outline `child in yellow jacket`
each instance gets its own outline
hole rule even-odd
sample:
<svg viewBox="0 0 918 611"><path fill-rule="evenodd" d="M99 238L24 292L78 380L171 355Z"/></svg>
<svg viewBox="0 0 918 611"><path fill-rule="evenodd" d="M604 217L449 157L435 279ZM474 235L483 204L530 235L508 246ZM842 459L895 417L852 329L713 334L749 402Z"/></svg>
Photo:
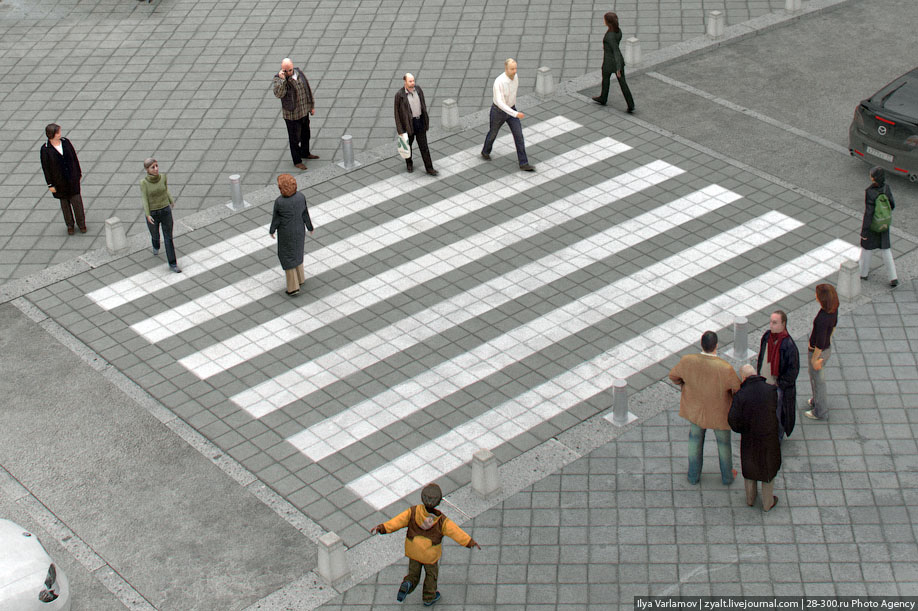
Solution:
<svg viewBox="0 0 918 611"><path fill-rule="evenodd" d="M441 488L435 484L429 484L422 489L421 496L422 504L411 507L390 520L372 528L370 532L374 534L388 534L406 527L405 553L409 560L408 574L404 578L397 595L397 601L401 602L418 586L422 565L425 571L425 576L422 594L424 605L431 606L441 598L437 585L439 567L438 563L442 554L442 537L448 536L464 547L481 549L478 543L436 508L442 500Z"/></svg>

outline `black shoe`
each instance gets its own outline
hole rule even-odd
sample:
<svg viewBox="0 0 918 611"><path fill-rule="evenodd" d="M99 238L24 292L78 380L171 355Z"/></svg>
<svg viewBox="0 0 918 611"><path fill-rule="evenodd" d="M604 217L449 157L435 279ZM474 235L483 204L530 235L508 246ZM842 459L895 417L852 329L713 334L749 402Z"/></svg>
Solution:
<svg viewBox="0 0 918 611"><path fill-rule="evenodd" d="M424 606L428 607L433 605L440 600L441 596L441 595L439 591L437 591L434 598L432 600L423 602Z"/></svg>
<svg viewBox="0 0 918 611"><path fill-rule="evenodd" d="M432 176L436 176L440 173L436 170L429 170L425 173Z"/></svg>
<svg viewBox="0 0 918 611"><path fill-rule="evenodd" d="M397 595L397 602L403 602L406 598L408 594L412 587L412 583L408 580L404 580L400 586Z"/></svg>
<svg viewBox="0 0 918 611"><path fill-rule="evenodd" d="M635 108L633 107L629 108L625 111L629 114L633 114L635 112Z"/></svg>
<svg viewBox="0 0 918 611"><path fill-rule="evenodd" d="M527 164L522 165L520 166L520 170L529 172L533 172L535 171L535 167L527 163Z"/></svg>
<svg viewBox="0 0 918 611"><path fill-rule="evenodd" d="M864 281L868 280L868 276L864 275L866 276L860 276L860 279Z"/></svg>
<svg viewBox="0 0 918 611"><path fill-rule="evenodd" d="M293 291L285 291L287 295L293 297L299 294L299 289L297 289Z"/></svg>
<svg viewBox="0 0 918 611"><path fill-rule="evenodd" d="M407 172L409 173L413 173L414 170L412 165L407 165Z"/></svg>
<svg viewBox="0 0 918 611"><path fill-rule="evenodd" d="M899 283L897 279L894 279L889 282L890 286L894 288L898 286Z"/></svg>
<svg viewBox="0 0 918 611"><path fill-rule="evenodd" d="M173 273L182 273L182 270L176 265L178 264L170 264L169 267Z"/></svg>
<svg viewBox="0 0 918 611"><path fill-rule="evenodd" d="M486 160L490 160L491 159L490 155L485 153L481 153L481 157Z"/></svg>
<svg viewBox="0 0 918 611"><path fill-rule="evenodd" d="M601 105L605 106L606 104L606 102L602 100L601 99L599 96L595 96L591 99Z"/></svg>

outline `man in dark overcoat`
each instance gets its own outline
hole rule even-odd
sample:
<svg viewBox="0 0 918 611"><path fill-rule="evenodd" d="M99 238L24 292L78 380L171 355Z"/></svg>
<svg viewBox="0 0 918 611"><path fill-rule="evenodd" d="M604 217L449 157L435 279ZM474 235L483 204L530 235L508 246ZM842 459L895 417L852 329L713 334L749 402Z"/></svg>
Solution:
<svg viewBox="0 0 918 611"><path fill-rule="evenodd" d="M779 425L779 442L786 436L790 436L795 426L796 412L796 382L799 372L799 350L787 330L787 316L784 311L778 310L770 314L769 329L761 338L756 371L758 375L762 375L768 383L778 387L778 396L777 416Z"/></svg>
<svg viewBox="0 0 918 611"><path fill-rule="evenodd" d="M434 169L429 151L426 133L429 128L429 117L423 92L416 84L413 74L407 73L403 76L404 86L397 91L394 101L395 121L398 135L407 134L409 150L416 139L424 163L427 174L435 176L439 173ZM413 172L413 160L411 156L405 160L408 173Z"/></svg>
<svg viewBox="0 0 918 611"><path fill-rule="evenodd" d="M743 380L739 391L734 394L728 418L731 429L741 435L740 450L742 473L745 481L746 501L748 506L753 506L757 495L758 482L762 482L762 509L769 512L778 502L778 498L773 493L774 479L781 466L781 451L778 436L778 424L776 416L777 390L775 386L768 384L762 376L756 375L753 367L747 364L742 367L740 372Z"/></svg>

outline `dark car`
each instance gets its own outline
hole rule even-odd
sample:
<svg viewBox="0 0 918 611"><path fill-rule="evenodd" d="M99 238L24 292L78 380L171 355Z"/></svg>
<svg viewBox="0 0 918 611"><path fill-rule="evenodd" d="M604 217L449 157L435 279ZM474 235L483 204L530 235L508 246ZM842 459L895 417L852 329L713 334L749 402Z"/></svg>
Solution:
<svg viewBox="0 0 918 611"><path fill-rule="evenodd" d="M855 111L853 120L849 129L849 150L852 156L860 158L871 165L878 165L897 175L906 176L913 182L918 182L918 67L899 77L859 104Z"/></svg>

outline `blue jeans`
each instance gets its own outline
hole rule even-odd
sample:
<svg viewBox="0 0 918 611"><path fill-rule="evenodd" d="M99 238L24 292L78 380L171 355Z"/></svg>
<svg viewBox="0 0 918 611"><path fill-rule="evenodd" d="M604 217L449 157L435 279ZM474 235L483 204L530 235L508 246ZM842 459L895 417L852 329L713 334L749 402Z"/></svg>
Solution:
<svg viewBox="0 0 918 611"><path fill-rule="evenodd" d="M497 137L499 131L504 123L507 123L513 136L519 163L520 166L527 165L528 161L525 150L525 145L522 130L521 121L514 116L510 116L495 105L492 104L490 111L490 129L485 141L482 153L489 155L492 149L493 144ZM513 109L516 110L514 105Z"/></svg>
<svg viewBox="0 0 918 611"><path fill-rule="evenodd" d="M162 230L163 241L164 243L168 262L171 266L176 264L176 257L173 242L173 219L171 211L171 205L164 208L151 211L150 215L154 222L151 224L147 219L146 223L151 235L153 248L157 250L160 248L160 227Z"/></svg>
<svg viewBox="0 0 918 611"><path fill-rule="evenodd" d="M690 427L688 449L688 480L692 485L699 482L703 464L703 449L706 430L691 422ZM733 468L733 460L730 430L714 430L718 451L720 469L723 483L727 486L734 481Z"/></svg>

